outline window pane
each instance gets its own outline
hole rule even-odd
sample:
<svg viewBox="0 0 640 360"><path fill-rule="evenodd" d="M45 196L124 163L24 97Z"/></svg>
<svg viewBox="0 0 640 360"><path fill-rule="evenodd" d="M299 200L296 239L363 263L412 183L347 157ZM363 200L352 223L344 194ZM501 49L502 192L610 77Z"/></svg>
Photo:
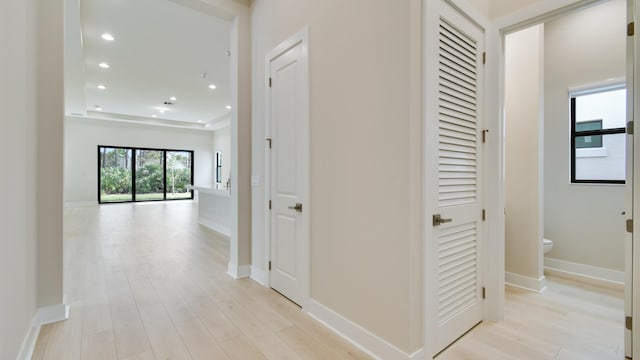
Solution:
<svg viewBox="0 0 640 360"><path fill-rule="evenodd" d="M614 134L612 135L600 135L602 144L596 148L578 148L578 142L587 143L586 137L576 137L576 158L575 168L576 180L625 180L625 171L626 167L625 156L626 149L625 140L626 134ZM595 136L591 136L591 141L594 141Z"/></svg>
<svg viewBox="0 0 640 360"><path fill-rule="evenodd" d="M191 168L192 160L190 152L167 151L167 199L190 199L192 196L192 192L187 190L187 185L192 185L191 182L192 177L191 172Z"/></svg>
<svg viewBox="0 0 640 360"><path fill-rule="evenodd" d="M131 164L131 149L112 148L106 147L99 147L100 192L100 202L115 202L132 201L132 196L131 187L132 183Z"/></svg>
<svg viewBox="0 0 640 360"><path fill-rule="evenodd" d="M602 129L609 129L626 127L626 89L615 90L586 95L576 96L576 131L580 131L578 127L578 123L598 120L602 120Z"/></svg>
<svg viewBox="0 0 640 360"><path fill-rule="evenodd" d="M135 201L156 200L160 200L164 199L164 181L163 170L164 166L163 151L149 150L142 150L136 150L136 173L135 177L136 193Z"/></svg>
<svg viewBox="0 0 640 360"><path fill-rule="evenodd" d="M576 148L587 148L602 147L602 135L593 135L591 136L584 136L576 137ZM587 131L602 130L602 120L595 120L593 121L588 121L580 122L576 123L576 133Z"/></svg>

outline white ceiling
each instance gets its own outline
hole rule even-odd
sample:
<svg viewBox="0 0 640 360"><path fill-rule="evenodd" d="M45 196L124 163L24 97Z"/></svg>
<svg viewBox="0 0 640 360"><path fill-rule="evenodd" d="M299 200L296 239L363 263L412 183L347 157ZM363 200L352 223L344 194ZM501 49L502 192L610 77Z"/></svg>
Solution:
<svg viewBox="0 0 640 360"><path fill-rule="evenodd" d="M80 9L68 9L66 29L68 34L65 52L65 88L67 115L123 120L212 130L229 121L230 91L230 59L228 55L230 36L230 23L167 0L80 0ZM110 33L116 40L109 42L100 38L103 33ZM103 61L110 65L109 69L102 69L97 65ZM164 101L171 101L170 97L177 97L174 105L164 105ZM215 84L216 90L209 89L209 84ZM98 85L106 86L105 90L98 89ZM159 112L162 106L166 109L164 113ZM97 112L97 105L103 110ZM74 21L74 11L78 21ZM81 31L82 36L76 36Z"/></svg>

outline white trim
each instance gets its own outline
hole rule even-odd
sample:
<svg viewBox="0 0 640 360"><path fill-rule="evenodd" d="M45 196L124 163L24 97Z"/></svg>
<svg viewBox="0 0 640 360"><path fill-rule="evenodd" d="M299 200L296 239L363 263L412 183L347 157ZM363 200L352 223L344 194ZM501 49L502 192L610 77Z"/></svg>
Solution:
<svg viewBox="0 0 640 360"><path fill-rule="evenodd" d="M598 267L556 259L550 258L544 258L545 269L545 273L575 280L599 286L623 290L625 285L625 272L621 271Z"/></svg>
<svg viewBox="0 0 640 360"><path fill-rule="evenodd" d="M516 11L493 20L492 22L496 29L503 33L518 31L527 27L549 21L555 18L576 10L586 8L584 7L602 2L607 0L544 0L532 4Z"/></svg>
<svg viewBox="0 0 640 360"><path fill-rule="evenodd" d="M68 319L69 313L69 306L65 304L57 304L55 305L39 308L36 314L36 321L41 325L45 325L61 321Z"/></svg>
<svg viewBox="0 0 640 360"><path fill-rule="evenodd" d="M99 202L95 201L91 201L89 202L66 202L64 203L64 207L84 207L97 206Z"/></svg>
<svg viewBox="0 0 640 360"><path fill-rule="evenodd" d="M423 359L423 349L420 349L410 355L364 328L325 306L312 299L308 299L305 311L313 318L349 342L375 359L386 360L403 359Z"/></svg>
<svg viewBox="0 0 640 360"><path fill-rule="evenodd" d="M269 273L260 268L252 265L251 268L251 274L250 276L253 280L266 287L269 287Z"/></svg>
<svg viewBox="0 0 640 360"><path fill-rule="evenodd" d="M505 272L505 284L511 286L520 288L532 291L537 293L541 293L545 291L546 287L546 278L547 277L543 276L538 279L514 273L509 272Z"/></svg>
<svg viewBox="0 0 640 360"><path fill-rule="evenodd" d="M29 330L24 339L16 360L29 360L32 358L42 325L45 325L61 321L68 319L69 313L69 306L65 304L58 304L55 305L39 308L33 318Z"/></svg>
<svg viewBox="0 0 640 360"><path fill-rule="evenodd" d="M33 355L39 334L41 329L41 324L36 323L36 318L35 315L28 332L25 337L20 350L16 359L17 360L31 360Z"/></svg>
<svg viewBox="0 0 640 360"><path fill-rule="evenodd" d="M632 354L625 353L636 359L640 359L640 315L640 301L635 300L640 298L640 251L640 246L633 246L637 239L636 233L626 233L626 250L632 253L626 257L627 279L631 279L630 286L625 289L625 315L632 315L632 329L631 334L625 330L625 340L631 340L625 342L626 352L632 347ZM640 114L640 92L636 89L640 82L640 62L638 58L640 50L640 36L628 37L627 80L629 85L627 89L628 93L628 114L633 121L637 130ZM632 210L628 218L632 220L635 229L640 229L640 131L635 131L632 136L633 148L633 161L628 163L628 167L634 169L628 173L632 174L632 184L627 193L631 200ZM637 25L640 20L640 0L627 0L627 18ZM631 142L628 142L628 147L632 146ZM628 301L632 299L636 301Z"/></svg>
<svg viewBox="0 0 640 360"><path fill-rule="evenodd" d="M249 265L241 265L239 266L230 262L229 261L228 266L227 274L233 278L237 280L240 279L250 277L251 273L251 266Z"/></svg>
<svg viewBox="0 0 640 360"><path fill-rule="evenodd" d="M208 228L230 239L231 235L230 229L228 226L224 226L203 218L202 217L198 217L198 222L199 224Z"/></svg>
<svg viewBox="0 0 640 360"><path fill-rule="evenodd" d="M309 27L305 26L295 34L281 43L265 55L265 76L264 80L265 100L265 139L271 137L271 106L269 86L270 70L271 61L298 44L302 45L300 61L302 76L302 96L303 101L300 105L303 116L299 119L302 133L306 134L300 139L302 156L306 161L302 162L304 167L302 170L306 177L301 182L301 199L305 210L301 213L302 237L300 244L303 258L299 259L300 279L302 286L302 298L299 305L304 309L310 297L310 181L310 128L309 87ZM265 142L265 172L264 179L265 199L264 208L268 210L268 203L271 198L271 161L269 148ZM265 233L264 264L265 268L271 259L271 211L265 210ZM264 286L270 286L270 278L268 272Z"/></svg>

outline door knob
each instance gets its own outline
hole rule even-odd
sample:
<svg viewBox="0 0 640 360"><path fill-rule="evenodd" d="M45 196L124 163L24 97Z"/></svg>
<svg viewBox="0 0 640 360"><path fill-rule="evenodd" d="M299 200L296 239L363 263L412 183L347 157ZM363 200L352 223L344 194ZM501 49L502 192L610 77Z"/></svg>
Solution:
<svg viewBox="0 0 640 360"><path fill-rule="evenodd" d="M287 208L294 210L298 212L302 212L302 204L300 203L296 203L295 206L290 206Z"/></svg>
<svg viewBox="0 0 640 360"><path fill-rule="evenodd" d="M439 214L435 214L434 216L433 214L433 226L437 226L442 224L452 222L452 219L448 218L450 219L442 218L443 217Z"/></svg>

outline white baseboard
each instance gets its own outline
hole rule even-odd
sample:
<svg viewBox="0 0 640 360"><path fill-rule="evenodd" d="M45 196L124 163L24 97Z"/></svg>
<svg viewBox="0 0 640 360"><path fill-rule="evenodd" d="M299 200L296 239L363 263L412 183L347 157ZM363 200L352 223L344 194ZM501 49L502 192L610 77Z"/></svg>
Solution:
<svg viewBox="0 0 640 360"><path fill-rule="evenodd" d="M42 326L64 320L68 319L69 309L68 305L62 304L39 308L33 318L29 330L24 339L19 353L16 360L29 360L32 358L40 331Z"/></svg>
<svg viewBox="0 0 640 360"><path fill-rule="evenodd" d="M243 278L250 277L251 273L251 266L249 265L241 265L239 266L230 262L228 264L228 269L227 273L233 278L235 279L239 279Z"/></svg>
<svg viewBox="0 0 640 360"><path fill-rule="evenodd" d="M313 318L363 351L375 359L394 360L421 359L423 356L423 350L421 349L411 354L406 353L395 346L382 339L364 328L312 299L309 299L306 303L304 310Z"/></svg>
<svg viewBox="0 0 640 360"><path fill-rule="evenodd" d="M225 236L230 238L230 228L199 217L198 219L198 223L212 230Z"/></svg>
<svg viewBox="0 0 640 360"><path fill-rule="evenodd" d="M251 273L250 277L255 281L259 283L264 286L269 286L269 277L267 272L257 267L252 265L251 268Z"/></svg>
<svg viewBox="0 0 640 360"><path fill-rule="evenodd" d="M596 285L617 289L624 289L625 281L625 273L621 271L598 267L551 258L544 258L545 273Z"/></svg>
<svg viewBox="0 0 640 360"><path fill-rule="evenodd" d="M528 290L539 293L543 293L546 288L546 279L544 275L538 279L509 272L505 272L505 283L508 285Z"/></svg>
<svg viewBox="0 0 640 360"><path fill-rule="evenodd" d="M91 201L89 202L65 202L64 205L66 207L82 207L97 206L99 202L95 201Z"/></svg>

